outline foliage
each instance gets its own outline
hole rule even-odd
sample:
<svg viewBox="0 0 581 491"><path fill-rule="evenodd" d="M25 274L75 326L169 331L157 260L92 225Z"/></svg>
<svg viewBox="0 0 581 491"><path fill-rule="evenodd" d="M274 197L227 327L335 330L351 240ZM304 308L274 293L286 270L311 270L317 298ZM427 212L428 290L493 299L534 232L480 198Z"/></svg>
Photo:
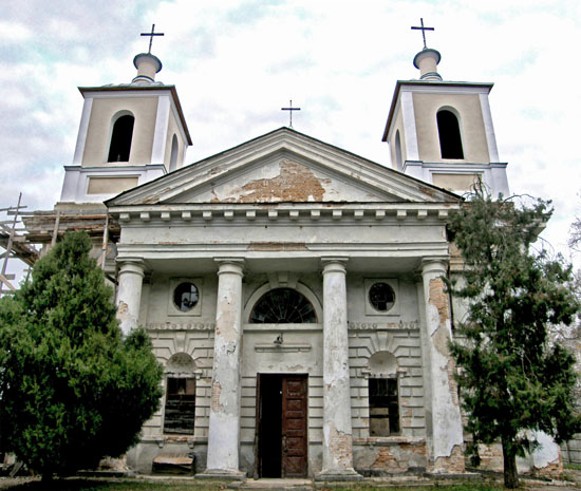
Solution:
<svg viewBox="0 0 581 491"><path fill-rule="evenodd" d="M575 414L572 393L576 379L573 357L562 345L549 339L548 332L551 325L568 324L574 321L581 305L572 290L572 269L559 257L552 259L543 251L535 252L532 247L540 229L552 215L551 203L537 200L532 204L519 205L510 199L496 201L477 193L451 220L450 229L451 235L462 256L465 266L461 281L451 286L453 294L467 301L467 314L457 331L456 341L451 344L452 353L459 368L457 379L463 395L463 404L468 416L467 430L478 441L488 443L500 439L503 446L506 487L516 487L518 483L515 458L534 447L534 431L545 431L559 442L570 437L580 426L580 417Z"/></svg>
<svg viewBox="0 0 581 491"><path fill-rule="evenodd" d="M11 298L1 298L0 303L0 426L3 450L12 451L31 468L45 476L71 472L80 468L93 468L104 455L119 456L136 442L142 424L159 408L161 369L153 355L151 343L146 333L138 329L123 338L115 316L112 289L105 284L103 273L89 256L91 241L85 233L67 234L60 243L35 265L31 279Z"/></svg>

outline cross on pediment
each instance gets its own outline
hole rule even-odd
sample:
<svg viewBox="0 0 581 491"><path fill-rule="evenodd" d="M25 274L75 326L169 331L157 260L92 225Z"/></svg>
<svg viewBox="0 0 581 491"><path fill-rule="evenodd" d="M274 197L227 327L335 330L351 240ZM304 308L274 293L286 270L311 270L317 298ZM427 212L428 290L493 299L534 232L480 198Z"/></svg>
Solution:
<svg viewBox="0 0 581 491"><path fill-rule="evenodd" d="M152 24L151 32L149 33L142 33L139 35L143 36L150 37L149 44L148 54L151 54L152 43L154 35L155 36L164 36L164 33L155 33L155 24Z"/></svg>
<svg viewBox="0 0 581 491"><path fill-rule="evenodd" d="M289 107L282 107L281 110L284 111L289 111L289 127L292 128L293 128L292 121L292 117L293 111L299 111L302 109L299 107L293 107L292 103L292 99L291 98L289 105Z"/></svg>
<svg viewBox="0 0 581 491"><path fill-rule="evenodd" d="M421 30L422 32L423 44L423 48L426 49L427 47L426 40L425 31L433 31L436 29L432 27L425 27L424 24L423 18L420 19L421 23L421 26L412 26L411 29L414 30Z"/></svg>

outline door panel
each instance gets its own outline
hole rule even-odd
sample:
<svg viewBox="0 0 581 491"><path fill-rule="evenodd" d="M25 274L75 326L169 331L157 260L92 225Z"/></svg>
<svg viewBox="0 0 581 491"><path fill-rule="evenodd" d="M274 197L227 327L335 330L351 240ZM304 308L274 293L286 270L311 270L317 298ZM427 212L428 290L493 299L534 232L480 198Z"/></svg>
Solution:
<svg viewBox="0 0 581 491"><path fill-rule="evenodd" d="M307 471L307 376L301 376L285 375L282 380L282 477L307 477Z"/></svg>

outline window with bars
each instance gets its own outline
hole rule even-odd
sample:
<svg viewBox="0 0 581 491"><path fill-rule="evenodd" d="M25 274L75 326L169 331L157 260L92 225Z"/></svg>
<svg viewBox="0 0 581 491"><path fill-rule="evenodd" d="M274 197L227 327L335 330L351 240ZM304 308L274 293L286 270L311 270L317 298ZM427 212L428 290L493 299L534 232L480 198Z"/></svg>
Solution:
<svg viewBox="0 0 581 491"><path fill-rule="evenodd" d="M194 377L167 377L165 409L164 414L164 433L190 435L194 435L195 415L195 404L196 382Z"/></svg>
<svg viewBox="0 0 581 491"><path fill-rule="evenodd" d="M388 436L400 433L399 416L398 391L398 382L396 378L369 378L369 407L370 429L370 436Z"/></svg>

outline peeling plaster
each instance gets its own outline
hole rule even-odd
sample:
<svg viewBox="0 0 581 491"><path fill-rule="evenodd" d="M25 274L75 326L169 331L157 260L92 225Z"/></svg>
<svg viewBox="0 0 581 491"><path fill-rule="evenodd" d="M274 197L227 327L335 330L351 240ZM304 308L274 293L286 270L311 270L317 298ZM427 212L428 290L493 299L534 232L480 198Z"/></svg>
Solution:
<svg viewBox="0 0 581 491"><path fill-rule="evenodd" d="M325 439L328 444L329 455L332 455L336 468L340 468L343 469L352 467L352 435L338 430L332 422L325 430Z"/></svg>
<svg viewBox="0 0 581 491"><path fill-rule="evenodd" d="M435 306L438 312L440 322L439 323L441 326L446 324L450 318L448 301L448 297L445 291L443 279L439 278L432 278L429 283L429 303L434 306Z"/></svg>
<svg viewBox="0 0 581 491"><path fill-rule="evenodd" d="M231 193L239 196L231 196L227 198L211 200L215 202L261 203L268 202L312 202L323 201L325 190L324 185L331 184L329 179L319 179L312 170L305 166L288 160L283 160L280 164L280 174L274 177L254 180L237 189L233 189Z"/></svg>
<svg viewBox="0 0 581 491"><path fill-rule="evenodd" d="M212 388L211 405L213 412L220 412L224 411L224 407L221 402L222 387L219 381L215 380L217 381L213 381Z"/></svg>
<svg viewBox="0 0 581 491"><path fill-rule="evenodd" d="M431 471L438 473L461 473L465 471L465 465L464 454L462 445L454 445L448 455L435 458Z"/></svg>
<svg viewBox="0 0 581 491"><path fill-rule="evenodd" d="M129 313L129 309L127 303L121 301L120 303L119 301L117 313L119 318L123 318L127 317Z"/></svg>

